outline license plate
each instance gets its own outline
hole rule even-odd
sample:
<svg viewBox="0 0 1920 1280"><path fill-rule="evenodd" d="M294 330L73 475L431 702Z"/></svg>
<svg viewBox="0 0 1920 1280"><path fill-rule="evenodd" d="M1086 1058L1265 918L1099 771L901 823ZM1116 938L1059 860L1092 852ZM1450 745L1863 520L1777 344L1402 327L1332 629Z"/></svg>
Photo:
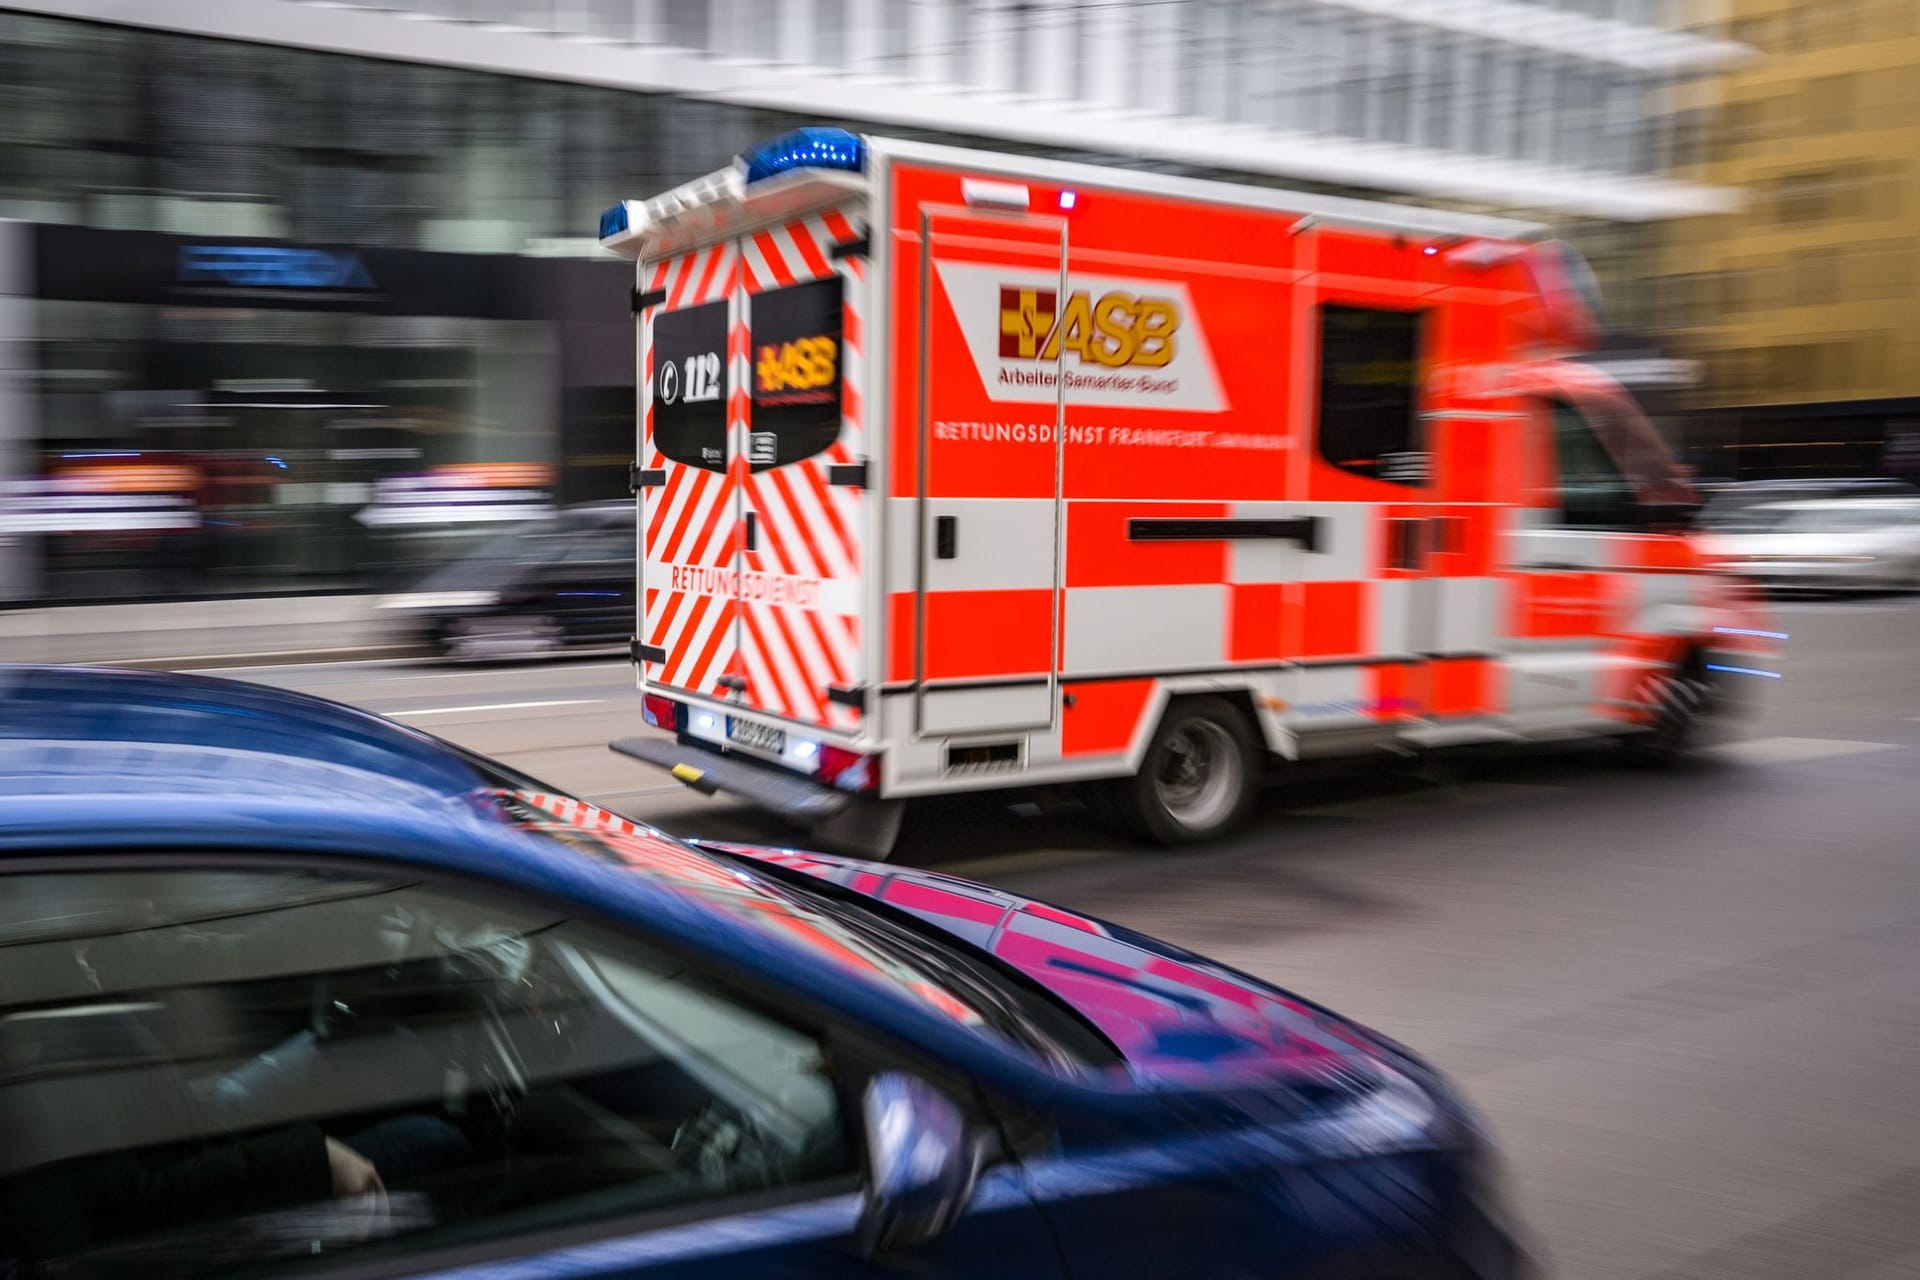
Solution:
<svg viewBox="0 0 1920 1280"><path fill-rule="evenodd" d="M783 754L785 746L785 730L729 716L727 722L727 734L729 739L744 746L776 754Z"/></svg>

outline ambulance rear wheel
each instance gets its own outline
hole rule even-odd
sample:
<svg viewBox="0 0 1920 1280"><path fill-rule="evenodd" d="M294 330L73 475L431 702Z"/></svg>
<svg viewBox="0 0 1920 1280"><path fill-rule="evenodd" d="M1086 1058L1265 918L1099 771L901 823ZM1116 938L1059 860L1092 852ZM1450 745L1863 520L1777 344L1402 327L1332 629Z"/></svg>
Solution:
<svg viewBox="0 0 1920 1280"><path fill-rule="evenodd" d="M1227 833L1244 821L1255 802L1258 782L1257 759L1251 728L1242 714L1230 703L1214 697L1175 700L1161 721L1137 776L1118 782L1112 794L1116 811L1134 836L1164 845L1182 845L1208 840Z"/></svg>

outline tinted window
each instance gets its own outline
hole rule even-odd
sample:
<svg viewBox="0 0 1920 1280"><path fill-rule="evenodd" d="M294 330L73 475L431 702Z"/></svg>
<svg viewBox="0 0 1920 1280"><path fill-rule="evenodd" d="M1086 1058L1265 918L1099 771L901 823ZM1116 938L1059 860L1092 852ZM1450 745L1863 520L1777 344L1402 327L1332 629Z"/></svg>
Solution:
<svg viewBox="0 0 1920 1280"><path fill-rule="evenodd" d="M548 910L490 902L416 884L277 871L130 872L6 877L0 902L0 946L7 956L0 1030L0 1274L15 1260L72 1275L189 1275L477 1240L841 1177L856 1167L822 1045L813 1033L707 980L685 963Z"/></svg>
<svg viewBox="0 0 1920 1280"><path fill-rule="evenodd" d="M1561 500L1560 522L1564 527L1592 529L1639 529L1646 524L1636 493L1581 412L1565 402L1551 403Z"/></svg>
<svg viewBox="0 0 1920 1280"><path fill-rule="evenodd" d="M838 437L841 427L842 280L837 275L753 296L751 313L752 417L748 443L750 463L755 471L798 461L824 452Z"/></svg>
<svg viewBox="0 0 1920 1280"><path fill-rule="evenodd" d="M1329 304L1321 308L1321 363L1318 429L1320 454L1342 470L1395 483L1416 485L1425 483L1427 462L1418 412L1421 313Z"/></svg>
<svg viewBox="0 0 1920 1280"><path fill-rule="evenodd" d="M726 465L727 416L724 359L727 344L728 304L721 301L657 314L653 321L653 359L652 404L655 445L666 457L693 466L720 472Z"/></svg>
<svg viewBox="0 0 1920 1280"><path fill-rule="evenodd" d="M637 535L634 527L615 527L583 530L573 536L567 544L564 558L569 561L633 561L636 556Z"/></svg>

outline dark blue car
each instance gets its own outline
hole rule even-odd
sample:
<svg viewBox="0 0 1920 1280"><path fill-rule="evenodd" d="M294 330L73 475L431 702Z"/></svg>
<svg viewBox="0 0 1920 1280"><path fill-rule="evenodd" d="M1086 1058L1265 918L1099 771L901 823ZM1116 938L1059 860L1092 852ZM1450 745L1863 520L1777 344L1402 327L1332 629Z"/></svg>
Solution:
<svg viewBox="0 0 1920 1280"><path fill-rule="evenodd" d="M1321 1280L1424 1280L1515 1275L1520 1258L1489 1205L1483 1137L1447 1086L1401 1048L1313 1004L1182 950L1072 913L938 874L801 854L678 842L410 729L337 704L246 684L139 673L0 666L0 1276L160 1276L789 1277L1315 1277Z"/></svg>

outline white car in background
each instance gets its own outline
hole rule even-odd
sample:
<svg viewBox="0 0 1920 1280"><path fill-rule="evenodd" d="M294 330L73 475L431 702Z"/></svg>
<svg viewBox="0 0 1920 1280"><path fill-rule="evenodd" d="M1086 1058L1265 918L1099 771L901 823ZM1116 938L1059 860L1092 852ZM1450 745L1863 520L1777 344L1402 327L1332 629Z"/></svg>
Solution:
<svg viewBox="0 0 1920 1280"><path fill-rule="evenodd" d="M1705 546L1709 557L1721 567L1769 589L1817 591L1885 590L1920 590L1920 499L1853 498L1779 503L1748 507L1711 529Z"/></svg>

